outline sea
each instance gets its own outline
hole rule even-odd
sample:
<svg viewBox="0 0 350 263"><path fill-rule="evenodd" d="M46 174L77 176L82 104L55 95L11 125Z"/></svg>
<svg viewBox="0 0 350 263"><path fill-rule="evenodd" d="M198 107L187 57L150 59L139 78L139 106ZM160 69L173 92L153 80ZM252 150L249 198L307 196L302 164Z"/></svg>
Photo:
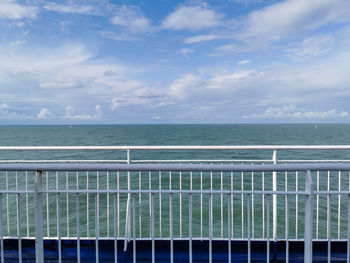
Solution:
<svg viewBox="0 0 350 263"><path fill-rule="evenodd" d="M167 125L62 125L32 126L26 125L0 126L0 146L74 146L163 145L331 145L350 145L350 124L235 124ZM272 160L272 150L258 151L171 151L166 151L131 151L131 161L143 160L198 159L241 159L250 160L263 159ZM126 151L0 151L0 160L85 160L126 160ZM3 226L5 233L11 236L16 235L16 224L10 224L11 219L17 216L15 207L21 206L21 223L22 233L34 234L33 196L21 196L21 200L16 199L16 195L7 195L3 200ZM314 159L350 159L350 150L328 150L288 151L278 151L278 159L297 159L301 160ZM81 197L81 236L94 236L95 216L94 199L92 195ZM60 206L62 210L62 235L73 236L76 230L75 199L63 194ZM346 226L347 198L334 196L331 201L332 209L332 235L343 237L345 232L338 230ZM243 218L244 222L238 219L233 222L232 232L234 237L243 237L247 235L247 212L245 203L247 199L238 195L233 198L235 205L234 218ZM45 233L49 236L57 236L57 197L53 194L47 196L44 203ZM101 236L113 236L113 200L101 195L100 226ZM296 199L293 195L290 206L290 236L296 239L303 230L303 201ZM25 182L23 173L9 174L0 171L0 189L22 189L33 187L34 181ZM169 197L156 197L157 204L163 199L163 213L159 211L161 204L157 206L156 217L157 236L169 234L169 209ZM262 200L261 195L255 197L255 227L252 232L258 237L264 237L266 229L262 217L266 216L261 209ZM146 194L137 206L142 216L143 228L139 230L138 235L149 236L149 198ZM314 227L322 238L326 238L327 196L319 196L319 225ZM189 206L187 196L183 201L184 211L179 210L179 196L174 198L174 214L176 218L174 234L180 236L178 215L184 216L183 220L188 222L188 212ZM215 221L214 226L214 236L220 237L222 231L220 209L220 196L214 200ZM338 172L332 175L331 189L336 190L339 184L344 191L349 189L350 174L344 174L339 182ZM59 177L59 189L76 188L75 174L66 174ZM254 188L261 189L261 174L256 174L254 178L250 175L243 179L244 189ZM296 180L300 191L304 188L304 177L293 174L288 177L287 183L290 190L296 190ZM194 199L194 235L198 237L202 234L197 226L200 222L199 199ZM120 227L118 235L123 236L125 221L126 197L120 197ZM48 173L43 178L44 188L56 189L56 175ZM78 186L82 189L88 185L96 185L96 174L84 175ZM161 184L157 173L152 180L153 188L159 184L166 189L170 183L169 174L164 174ZM204 234L208 234L208 200L206 196L201 219L206 230ZM285 218L285 209L280 208L278 214L281 223L278 229L279 236L284 238ZM321 174L319 188L324 191L327 187L327 174ZM241 174L235 174L233 180L238 183L234 186L235 191L241 189ZM213 189L220 189L220 174L213 179ZM225 175L223 189L230 189L231 181L230 177ZM148 175L142 175L142 189L148 189ZM189 175L183 174L183 189L189 188ZM173 188L179 187L179 174L173 174ZM271 189L271 175L266 174L265 189ZM136 174L131 189L138 189L140 182ZM194 178L193 189L199 189L200 182L198 175ZM120 176L120 187L126 187L126 174ZM227 225L227 207L225 202L223 223ZM278 190L284 190L285 184L284 178L278 185ZM285 199L278 198L279 206L285 207ZM188 225L184 224L182 234L186 235ZM104 173L100 186L107 184ZM116 184L116 179L111 175L111 184ZM141 217L136 217L136 223L141 225ZM340 209L341 221L338 220Z"/></svg>

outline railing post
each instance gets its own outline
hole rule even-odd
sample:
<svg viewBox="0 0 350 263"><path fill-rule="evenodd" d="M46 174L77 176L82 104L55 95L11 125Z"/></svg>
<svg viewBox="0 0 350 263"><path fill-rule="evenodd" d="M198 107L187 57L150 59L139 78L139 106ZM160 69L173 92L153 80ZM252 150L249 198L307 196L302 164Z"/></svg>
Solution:
<svg viewBox="0 0 350 263"><path fill-rule="evenodd" d="M305 206L305 235L304 240L305 238L304 251L304 262L312 262L312 244L313 222L313 184L311 172L309 169L306 173L305 188L306 193L307 191Z"/></svg>
<svg viewBox="0 0 350 263"><path fill-rule="evenodd" d="M273 240L276 241L277 235L277 195L275 194L273 194ZM276 190L277 192L277 173L275 170L273 173L273 181L272 183L274 193ZM272 158L273 164L277 164L277 150L274 150L273 152L273 156Z"/></svg>
<svg viewBox="0 0 350 263"><path fill-rule="evenodd" d="M126 208L125 227L125 234L124 247L124 251L128 250L127 249L127 244L130 238L130 209L131 197L130 193L128 193ZM130 191L131 187L130 174L129 170L127 173L127 186L129 191ZM130 164L130 149L127 149L127 164Z"/></svg>
<svg viewBox="0 0 350 263"><path fill-rule="evenodd" d="M43 237L43 212L42 195L41 190L42 192L42 171L38 171L36 172L35 183L35 230L36 234L35 243L36 259L36 263L43 263L44 261Z"/></svg>

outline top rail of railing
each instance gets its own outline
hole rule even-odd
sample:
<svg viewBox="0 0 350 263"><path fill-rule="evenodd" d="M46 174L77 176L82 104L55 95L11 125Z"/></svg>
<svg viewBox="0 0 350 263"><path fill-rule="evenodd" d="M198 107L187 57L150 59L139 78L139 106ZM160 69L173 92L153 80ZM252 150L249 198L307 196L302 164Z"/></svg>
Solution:
<svg viewBox="0 0 350 263"><path fill-rule="evenodd" d="M350 150L350 145L208 145L204 146L186 145L173 145L175 146L168 145L156 146L151 146L0 146L0 151L20 151L59 150L123 150Z"/></svg>

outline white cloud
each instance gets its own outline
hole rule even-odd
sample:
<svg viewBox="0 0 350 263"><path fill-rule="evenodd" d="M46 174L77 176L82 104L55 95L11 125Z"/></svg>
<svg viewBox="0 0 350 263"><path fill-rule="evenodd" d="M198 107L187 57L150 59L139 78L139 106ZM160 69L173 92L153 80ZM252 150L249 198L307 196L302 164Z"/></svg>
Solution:
<svg viewBox="0 0 350 263"><path fill-rule="evenodd" d="M53 3L48 3L43 6L44 9L51 11L55 11L63 13L76 14L95 15L99 14L101 13L97 12L96 7L88 5L71 5L73 4L68 5L64 5Z"/></svg>
<svg viewBox="0 0 350 263"><path fill-rule="evenodd" d="M28 18L33 19L37 17L38 9L35 7L31 6L27 6L21 5L12 0L1 0L0 3L0 18L7 19L15 20L24 18Z"/></svg>
<svg viewBox="0 0 350 263"><path fill-rule="evenodd" d="M195 52L196 51L190 48L183 48L179 51L181 55L182 54L184 57L188 57L190 54Z"/></svg>
<svg viewBox="0 0 350 263"><path fill-rule="evenodd" d="M301 42L290 46L285 51L288 55L290 57L295 61L303 61L311 58L325 53L330 50L333 47L334 39L331 35L320 35L316 36L313 36L305 39Z"/></svg>
<svg viewBox="0 0 350 263"><path fill-rule="evenodd" d="M222 22L221 20L223 16L220 14L209 8L207 4L203 3L196 6L180 6L172 13L167 17L165 19L162 23L162 27L166 29L177 30L200 30L214 27L219 26Z"/></svg>
<svg viewBox="0 0 350 263"><path fill-rule="evenodd" d="M3 109L5 109L9 107L7 104L0 104L0 110Z"/></svg>
<svg viewBox="0 0 350 263"><path fill-rule="evenodd" d="M243 65L248 64L252 61L248 60L244 60L240 61L237 63L239 65Z"/></svg>
<svg viewBox="0 0 350 263"><path fill-rule="evenodd" d="M102 116L102 110L100 105L98 103L95 107L95 114L91 115L92 114L75 114L75 109L71 106L67 106L66 109L66 113L63 117L67 119L82 120L100 119Z"/></svg>
<svg viewBox="0 0 350 263"><path fill-rule="evenodd" d="M330 23L336 23L348 21L350 20L350 1L346 0L286 0L266 7L250 14L244 22L244 26L241 37L256 37L265 38L269 40L278 40L282 37L288 36L292 34L313 30Z"/></svg>
<svg viewBox="0 0 350 263"><path fill-rule="evenodd" d="M148 33L154 30L149 19L146 18L139 9L139 8L131 6L126 6L124 5L116 11L116 13L111 20L113 24L117 26L124 27L133 33Z"/></svg>
<svg viewBox="0 0 350 263"><path fill-rule="evenodd" d="M190 44L202 42L205 42L213 40L223 38L219 35L212 34L209 34L205 35L199 35L185 38L184 41L186 44Z"/></svg>
<svg viewBox="0 0 350 263"><path fill-rule="evenodd" d="M118 33L111 31L106 30L97 32L101 37L107 38L118 41L135 41L140 40L140 37L126 33Z"/></svg>
<svg viewBox="0 0 350 263"><path fill-rule="evenodd" d="M278 107L270 107L267 109L262 113L254 114L250 115L246 115L243 117L247 119L272 118L298 118L315 119L319 119L339 117L346 117L348 116L348 112L344 112L338 113L336 109L333 109L325 111L316 111L298 110L296 106L294 105L286 105L288 106Z"/></svg>
<svg viewBox="0 0 350 263"><path fill-rule="evenodd" d="M113 110L117 110L115 109L119 108L120 104L118 98L113 98L112 101L111 109Z"/></svg>
<svg viewBox="0 0 350 263"><path fill-rule="evenodd" d="M169 95L180 99L184 99L187 95L188 94L192 92L193 88L199 87L201 82L200 77L196 75L192 74L187 74L182 77L174 81L170 84Z"/></svg>
<svg viewBox="0 0 350 263"><path fill-rule="evenodd" d="M47 108L42 108L41 110L37 115L38 118L43 119L47 118L53 115L52 114Z"/></svg>

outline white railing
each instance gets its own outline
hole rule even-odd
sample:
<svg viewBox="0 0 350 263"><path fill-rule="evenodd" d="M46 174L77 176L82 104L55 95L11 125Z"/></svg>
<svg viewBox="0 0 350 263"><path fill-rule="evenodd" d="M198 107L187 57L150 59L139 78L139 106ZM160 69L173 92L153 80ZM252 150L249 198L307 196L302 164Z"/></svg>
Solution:
<svg viewBox="0 0 350 263"><path fill-rule="evenodd" d="M83 147L0 147L4 151L30 151L119 150L126 151L127 160L113 161L121 164L103 163L109 160L89 160L96 163L83 163L70 160L59 163L55 160L39 161L5 160L0 163L0 210L2 215L0 219L1 253L2 263L4 258L4 250L3 239L14 238L18 239L19 258L21 259L21 240L35 238L37 243L36 257L39 263L43 259L42 246L43 239L58 239L59 261L61 261L61 239L77 239L78 262L80 260L80 239L96 239L96 263L98 259L98 240L103 239L118 240L123 239L125 250L128 241L133 240L134 261L136 261L137 240L152 240L153 261L155 240L170 240L171 244L170 256L173 260L173 240L190 240L190 259L192 259L191 240L224 240L228 241L228 250L231 250L231 240L246 240L248 244L248 260L251 254L251 242L255 240L267 240L267 257L269 262L270 240L286 240L286 261L288 262L289 241L300 240L305 241L305 262L312 257L312 241L323 240L328 242L328 255L329 261L331 256L331 241L347 241L349 263L349 226L350 165L344 160L332 159L333 163L318 163L322 160L290 159L277 160L277 151L290 150L349 150L350 146L154 146L139 146L105 147L85 146ZM170 151L203 150L223 151L230 150L263 150L272 151L272 159L241 159L221 158L174 160L176 159L131 159L131 151L164 150ZM212 250L209 246L209 261L211 261ZM16 217L16 224L10 223ZM276 164L281 162L294 164Z"/></svg>

